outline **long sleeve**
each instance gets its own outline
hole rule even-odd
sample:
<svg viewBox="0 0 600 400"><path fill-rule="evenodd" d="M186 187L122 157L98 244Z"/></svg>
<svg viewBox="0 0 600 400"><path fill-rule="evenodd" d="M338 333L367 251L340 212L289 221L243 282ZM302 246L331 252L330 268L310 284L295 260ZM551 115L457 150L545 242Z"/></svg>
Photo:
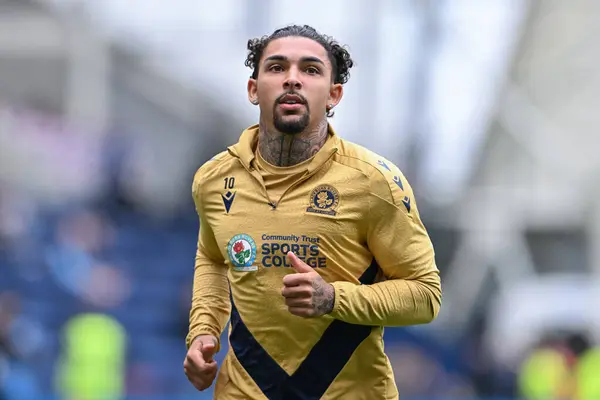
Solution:
<svg viewBox="0 0 600 400"><path fill-rule="evenodd" d="M200 335L212 335L219 338L225 327L229 317L231 308L229 286L226 267L221 253L215 240L213 232L206 218L202 205L202 194L200 184L201 180L197 174L193 186L193 195L200 222L197 249L195 260L195 266L192 302L189 320L189 332L186 339L186 343L189 347L194 338Z"/></svg>
<svg viewBox="0 0 600 400"><path fill-rule="evenodd" d="M336 319L355 324L379 326L403 326L428 323L435 319L441 306L442 293L439 272L436 266L433 246L419 215L411 188L399 171L391 183L378 175L373 181L369 201L369 216L367 224L367 243L384 276L384 280L371 285L359 285L349 282L335 282L335 304L331 315Z"/></svg>

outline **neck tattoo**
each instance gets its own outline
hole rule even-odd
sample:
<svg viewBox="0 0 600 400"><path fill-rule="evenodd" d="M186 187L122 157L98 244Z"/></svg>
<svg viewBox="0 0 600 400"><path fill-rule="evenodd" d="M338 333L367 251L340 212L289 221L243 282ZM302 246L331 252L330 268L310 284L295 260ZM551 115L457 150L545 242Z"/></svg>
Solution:
<svg viewBox="0 0 600 400"><path fill-rule="evenodd" d="M326 120L323 120L315 130L307 131L297 134L285 134L275 131L269 131L262 122L259 127L259 140L258 145L260 153L264 160L273 165L283 167L296 165L314 156L323 146L327 139L328 133Z"/></svg>

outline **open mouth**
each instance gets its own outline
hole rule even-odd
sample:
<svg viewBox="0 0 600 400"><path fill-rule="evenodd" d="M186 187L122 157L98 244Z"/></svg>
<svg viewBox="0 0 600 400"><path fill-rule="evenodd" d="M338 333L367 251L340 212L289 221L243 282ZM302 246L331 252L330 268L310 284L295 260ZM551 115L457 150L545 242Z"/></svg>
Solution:
<svg viewBox="0 0 600 400"><path fill-rule="evenodd" d="M286 94L279 99L279 106L281 110L288 111L296 111L304 107L305 101L301 96L293 94Z"/></svg>
<svg viewBox="0 0 600 400"><path fill-rule="evenodd" d="M305 103L303 98L301 96L293 94L287 94L283 96L279 99L279 104L292 105L301 105Z"/></svg>

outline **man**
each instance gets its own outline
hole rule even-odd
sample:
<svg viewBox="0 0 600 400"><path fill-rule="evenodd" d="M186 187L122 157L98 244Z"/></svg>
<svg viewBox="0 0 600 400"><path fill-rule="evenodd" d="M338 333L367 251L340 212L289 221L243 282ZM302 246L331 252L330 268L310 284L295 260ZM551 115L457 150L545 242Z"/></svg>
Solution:
<svg viewBox="0 0 600 400"><path fill-rule="evenodd" d="M411 188L399 170L388 161L363 148L339 138L326 120L340 100L353 63L347 51L331 38L321 35L309 26L287 26L266 37L249 41L246 65L254 70L247 86L249 101L260 107L260 123L245 130L238 143L200 167L195 177L192 190L200 221L187 356L183 365L188 378L199 391L211 386L218 369L213 357L220 347L219 338L230 316L229 350L220 369L215 388L216 399L396 399L398 395L390 364L383 350L383 326L402 326L427 323L435 318L441 305L441 288L432 245L419 216Z"/></svg>

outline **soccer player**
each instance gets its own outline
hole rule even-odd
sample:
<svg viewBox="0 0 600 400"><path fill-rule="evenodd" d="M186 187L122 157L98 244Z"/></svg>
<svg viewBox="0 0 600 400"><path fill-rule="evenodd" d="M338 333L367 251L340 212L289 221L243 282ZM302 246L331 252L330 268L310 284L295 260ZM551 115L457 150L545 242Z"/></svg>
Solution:
<svg viewBox="0 0 600 400"><path fill-rule="evenodd" d="M441 302L441 286L432 244L421 220L412 190L401 171L387 160L362 147L339 138L327 121L340 101L353 63L348 51L332 39L307 26L292 25L275 31L272 35L248 41L246 65L253 70L247 86L249 101L260 108L259 124L246 128L237 143L201 166L195 175L192 191L200 221L189 331L184 369L189 380L199 391L209 388L217 375L214 393L215 399L396 399L398 395L390 363L383 350L383 327L430 323L438 313ZM220 348L219 339L230 317L229 348L220 370L213 358Z"/></svg>

